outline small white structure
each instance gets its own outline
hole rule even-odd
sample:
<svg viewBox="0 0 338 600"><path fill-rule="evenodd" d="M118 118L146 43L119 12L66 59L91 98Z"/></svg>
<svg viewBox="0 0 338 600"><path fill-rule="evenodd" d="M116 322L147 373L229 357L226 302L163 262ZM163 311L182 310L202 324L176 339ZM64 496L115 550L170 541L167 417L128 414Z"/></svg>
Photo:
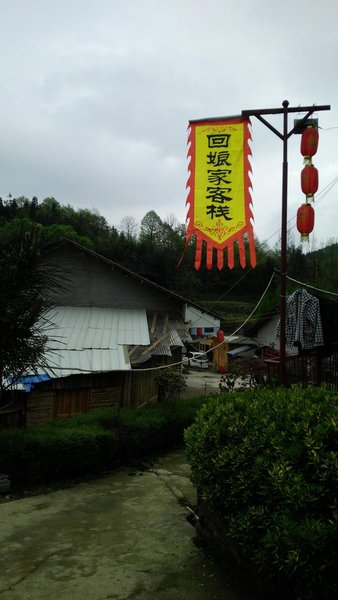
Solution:
<svg viewBox="0 0 338 600"><path fill-rule="evenodd" d="M277 352L279 352L280 347L280 343L277 337L277 327L280 318L279 315L275 315L258 328L253 337L256 341L258 347L262 348L264 347L268 347ZM290 355L297 355L298 351L297 347L288 347L286 352Z"/></svg>
<svg viewBox="0 0 338 600"><path fill-rule="evenodd" d="M216 336L217 332L220 328L220 318L213 314L209 312L205 312L192 305L185 305L185 311L184 320L188 325L190 334L193 336L203 336L203 338L214 337Z"/></svg>

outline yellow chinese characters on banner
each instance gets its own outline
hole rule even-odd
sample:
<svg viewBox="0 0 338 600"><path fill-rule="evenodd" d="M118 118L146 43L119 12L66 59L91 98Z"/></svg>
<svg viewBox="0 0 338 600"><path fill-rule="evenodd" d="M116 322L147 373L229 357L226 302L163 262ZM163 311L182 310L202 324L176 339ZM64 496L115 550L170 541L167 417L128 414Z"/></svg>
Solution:
<svg viewBox="0 0 338 600"><path fill-rule="evenodd" d="M196 248L195 267L200 269L202 258L203 242L206 246L206 266L212 269L214 250L217 250L217 265L219 269L223 268L224 260L224 250L227 250L229 268L234 267L234 245L237 241L241 266L246 267L245 238L248 242L251 267L256 265L256 260L252 224L253 215L251 209L249 147L250 132L248 119L228 119L230 120L190 122L188 157L190 158L188 183L189 191L187 199L188 213L187 241L194 234L196 238Z"/></svg>

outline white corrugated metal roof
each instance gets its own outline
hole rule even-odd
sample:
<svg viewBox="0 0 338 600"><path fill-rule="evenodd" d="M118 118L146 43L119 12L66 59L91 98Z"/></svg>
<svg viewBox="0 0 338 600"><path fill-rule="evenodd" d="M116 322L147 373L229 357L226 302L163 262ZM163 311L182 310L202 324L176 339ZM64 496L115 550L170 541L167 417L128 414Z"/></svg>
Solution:
<svg viewBox="0 0 338 600"><path fill-rule="evenodd" d="M150 332L150 345L148 348L136 347L130 348L129 354L132 365L138 365L143 363L151 358L151 356L172 356L172 348L179 347L183 348L186 340L192 341L188 328L183 321L179 321L175 316L173 320L169 314L163 313L151 312L148 317Z"/></svg>
<svg viewBox="0 0 338 600"><path fill-rule="evenodd" d="M58 307L48 312L46 316L48 323L45 327L45 331L49 338L48 349L46 355L47 363L50 368L46 370L51 376L58 377L81 372L127 370L131 368L127 352L124 347L128 345L135 345L146 346L150 344L147 318L145 309L135 310L90 307Z"/></svg>
<svg viewBox="0 0 338 600"><path fill-rule="evenodd" d="M44 364L39 367L39 375L46 374L53 378L65 377L74 374L81 374L98 373L108 371L127 371L131 370L131 366L128 355L123 346L118 346L114 349L104 350L92 349L94 350L65 350L47 351L44 356Z"/></svg>
<svg viewBox="0 0 338 600"><path fill-rule="evenodd" d="M105 349L121 345L146 345L150 343L146 312L144 309L136 310L89 307L58 307L48 312L46 317L53 326L48 326L47 334L53 341L53 348L60 347L60 348L77 349L92 348Z"/></svg>
<svg viewBox="0 0 338 600"><path fill-rule="evenodd" d="M64 377L72 374L83 373L111 371L123 371L130 370L131 366L129 361L126 356L122 345L108 350L91 349L79 350L62 350L47 352L46 357L49 367L43 370L52 377Z"/></svg>
<svg viewBox="0 0 338 600"><path fill-rule="evenodd" d="M152 352L152 354L157 355L172 356L171 347L185 347L181 339L176 330L172 330L163 336L163 340Z"/></svg>
<svg viewBox="0 0 338 600"><path fill-rule="evenodd" d="M175 346L184 347L184 344L181 339L177 331L175 330L171 330L169 333L170 336L169 341L169 345L171 346Z"/></svg>

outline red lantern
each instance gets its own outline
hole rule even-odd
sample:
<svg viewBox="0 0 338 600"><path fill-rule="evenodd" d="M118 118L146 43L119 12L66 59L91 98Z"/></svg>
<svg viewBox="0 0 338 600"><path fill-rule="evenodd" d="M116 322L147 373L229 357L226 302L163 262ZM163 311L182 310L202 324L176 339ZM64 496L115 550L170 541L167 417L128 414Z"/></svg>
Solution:
<svg viewBox="0 0 338 600"><path fill-rule="evenodd" d="M314 165L308 163L303 169L301 173L301 188L303 193L307 196L313 196L317 192L318 188L318 171Z"/></svg>
<svg viewBox="0 0 338 600"><path fill-rule="evenodd" d="M309 233L311 233L314 227L314 210L311 204L307 203L306 204L302 204L299 208L297 212L297 228L301 235L301 241L308 241L309 237Z"/></svg>
<svg viewBox="0 0 338 600"><path fill-rule="evenodd" d="M305 157L312 157L317 152L319 136L318 129L314 127L308 127L302 132L301 141L301 154Z"/></svg>
<svg viewBox="0 0 338 600"><path fill-rule="evenodd" d="M224 341L224 332L222 330L218 330L217 333L217 340L220 344L221 343Z"/></svg>

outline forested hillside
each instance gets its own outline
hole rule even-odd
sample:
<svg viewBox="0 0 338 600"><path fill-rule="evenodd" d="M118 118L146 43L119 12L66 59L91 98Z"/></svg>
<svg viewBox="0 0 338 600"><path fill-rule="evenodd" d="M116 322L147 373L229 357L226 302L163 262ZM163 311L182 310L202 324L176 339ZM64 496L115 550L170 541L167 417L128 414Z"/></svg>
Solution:
<svg viewBox="0 0 338 600"><path fill-rule="evenodd" d="M30 231L38 226L41 244L45 245L63 236L81 244L182 295L203 304L217 312L234 327L242 322L259 300L268 283L273 272L279 269L279 250L270 248L256 240L257 266L254 270L249 265L244 271L236 260L234 269L218 271L216 267L209 271L204 266L197 272L194 267L194 239L186 247L185 226L172 214L164 221L153 211L148 212L139 224L132 216L126 215L118 226L109 225L104 217L97 212L86 209L75 209L69 205L63 205L53 198L47 198L40 202L35 198L9 198L0 201L0 246L4 246L26 231ZM333 292L338 291L338 243L333 243L324 248L304 255L301 246L291 245L288 250L288 275L299 281ZM279 282L277 273L266 297L259 308L259 314L266 316L278 305Z"/></svg>

